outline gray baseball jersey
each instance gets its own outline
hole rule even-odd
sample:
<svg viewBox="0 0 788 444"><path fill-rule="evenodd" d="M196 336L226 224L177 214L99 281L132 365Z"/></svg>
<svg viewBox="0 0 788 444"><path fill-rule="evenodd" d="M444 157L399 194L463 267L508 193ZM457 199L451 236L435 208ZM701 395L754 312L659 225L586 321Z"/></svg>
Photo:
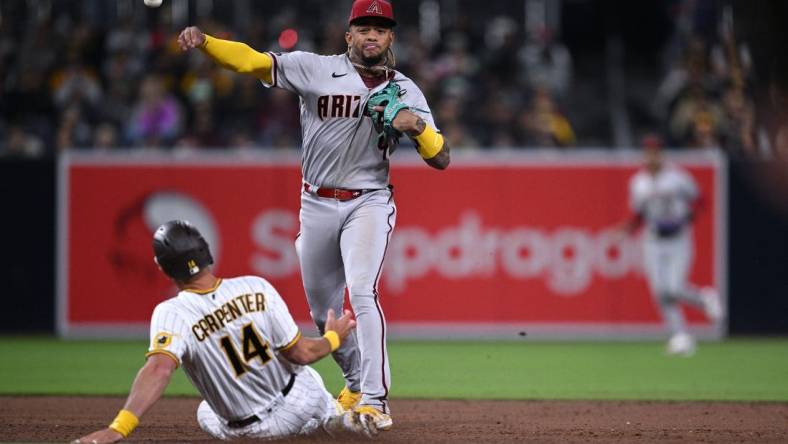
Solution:
<svg viewBox="0 0 788 444"><path fill-rule="evenodd" d="M355 189L383 189L389 184L389 156L395 147L378 147L378 134L370 118L364 116L366 103L370 96L385 87L386 81L371 90L366 87L359 74L346 55L323 56L307 52L297 51L283 54L270 53L274 59L273 83L265 85L278 87L297 93L300 98L300 115L302 131L302 176L307 183L320 187ZM424 95L414 82L396 70L392 81L399 83L402 91L401 101L406 104L429 124L435 128L435 123Z"/></svg>
<svg viewBox="0 0 788 444"><path fill-rule="evenodd" d="M659 226L677 225L683 228L691 210L691 204L698 196L697 186L688 173L672 165L666 165L654 175L643 169L635 174L630 182L630 205L633 211L641 214L651 230L656 231Z"/></svg>
<svg viewBox="0 0 788 444"><path fill-rule="evenodd" d="M347 386L353 391L362 393L360 404L374 406L388 414L388 396L391 382L386 342L386 324L378 293L378 284L386 251L396 220L396 208L389 185L389 157L395 147L386 142L379 145L378 133L365 110L368 99L387 85L386 81L370 89L346 55L323 56L305 52L294 52L286 54L271 54L274 60L271 86L280 87L299 94L302 132L302 179L313 187L301 194L300 232L296 244L305 290L315 324L323 330L327 308L342 312L346 287L357 319L356 335L349 335L333 356L342 369ZM412 80L395 71L389 81L399 82L401 90L400 100L434 128L435 123L424 95ZM333 188L377 190L348 201L340 201L316 195L314 188Z"/></svg>
<svg viewBox="0 0 788 444"><path fill-rule="evenodd" d="M290 404L302 398L303 406L294 406L293 410L303 409L309 411L306 420L335 414L331 397L322 385L310 380L315 378L302 372L303 368L278 357L277 352L292 346L301 336L282 298L267 280L253 276L246 276L218 281L216 287L207 291L182 291L175 297L158 304L153 313L150 329L151 344L148 355L159 353L169 356L182 366L186 375L204 398L207 405L223 422L244 419L256 414L264 420L260 426L270 428L265 419L273 416L266 411L282 403L282 391L294 373L305 375L296 378L299 396L287 397ZM315 393L311 396L303 396L304 392ZM295 416L290 421L299 422Z"/></svg>
<svg viewBox="0 0 788 444"><path fill-rule="evenodd" d="M643 242L644 267L651 291L672 335L683 334L687 328L678 302L683 302L701 308L705 308L701 291L687 281L693 258L693 248L689 217L692 210L692 202L698 198L698 190L694 181L688 173L673 165L665 164L656 174L652 174L644 169L635 174L629 182L630 204L633 211L642 215L647 227Z"/></svg>

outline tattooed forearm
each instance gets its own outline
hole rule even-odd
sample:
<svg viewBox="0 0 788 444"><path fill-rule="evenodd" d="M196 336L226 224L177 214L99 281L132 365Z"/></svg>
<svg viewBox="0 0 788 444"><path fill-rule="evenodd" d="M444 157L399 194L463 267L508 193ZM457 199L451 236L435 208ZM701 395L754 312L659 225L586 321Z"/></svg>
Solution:
<svg viewBox="0 0 788 444"><path fill-rule="evenodd" d="M416 117L415 121L410 129L405 132L412 137L416 136L420 134L424 131L426 127L426 123L423 119L419 117L414 115Z"/></svg>

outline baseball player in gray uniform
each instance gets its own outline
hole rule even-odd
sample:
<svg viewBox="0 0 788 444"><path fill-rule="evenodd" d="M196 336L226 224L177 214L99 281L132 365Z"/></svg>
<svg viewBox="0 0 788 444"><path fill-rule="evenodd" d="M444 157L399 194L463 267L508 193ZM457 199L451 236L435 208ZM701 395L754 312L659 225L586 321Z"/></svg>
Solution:
<svg viewBox="0 0 788 444"><path fill-rule="evenodd" d="M372 435L376 433L374 417L353 411L344 411L326 390L319 374L307 366L334 351L355 326L348 310L337 320L331 310L326 315L324 338L306 338L301 335L284 302L273 286L262 278L253 275L221 280L211 272L212 257L209 246L197 229L185 221L171 221L158 228L154 235L153 246L156 261L162 271L181 289L177 296L161 303L154 310L150 327L151 341L146 363L138 373L124 407L110 426L79 439L80 443L99 443L116 442L128 436L139 423L139 419L161 397L175 369L181 365L187 376L204 399L198 407L197 418L202 429L216 438L226 440L236 438L278 438L324 430L332 435L342 431Z"/></svg>
<svg viewBox="0 0 788 444"><path fill-rule="evenodd" d="M283 88L299 95L302 132L302 169L300 231L296 241L304 286L314 321L322 332L326 327L326 310L342 311L346 287L356 317L357 329L333 355L343 372L346 385L337 399L344 407L375 415L379 429L386 430L393 425L387 401L391 384L386 343L386 324L379 298L378 285L385 254L396 220L396 208L389 180L389 157L403 135L410 137L427 164L437 169L446 169L450 160L448 145L437 129L425 97L413 81L394 69L393 28L396 24L390 3L383 0L358 0L353 3L345 36L348 48L345 54L325 56L298 51L285 54L261 53L242 43L222 40L206 35L195 27L186 28L178 38L182 49L198 48L221 65L235 71L256 76L266 86Z"/></svg>
<svg viewBox="0 0 788 444"><path fill-rule="evenodd" d="M709 287L699 289L687 282L693 255L691 224L699 197L697 186L689 174L677 166L664 162L660 140L653 136L644 139L645 166L631 178L629 185L630 207L634 216L625 225L625 230L631 234L643 223L646 227L643 241L644 267L651 291L657 302L670 334L666 349L667 354L690 356L696 351L695 339L688 333L680 304L685 303L702 309L710 320L717 322L722 318L722 309L717 292Z"/></svg>

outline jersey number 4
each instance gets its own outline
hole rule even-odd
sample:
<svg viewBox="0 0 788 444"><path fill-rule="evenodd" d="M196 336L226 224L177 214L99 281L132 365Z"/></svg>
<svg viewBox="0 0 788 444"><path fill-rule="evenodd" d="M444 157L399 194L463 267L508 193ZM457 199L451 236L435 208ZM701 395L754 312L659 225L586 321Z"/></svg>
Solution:
<svg viewBox="0 0 788 444"><path fill-rule="evenodd" d="M263 365L267 364L272 358L268 344L260 337L253 324L246 324L242 330L242 359L229 336L225 336L221 338L220 343L227 357L230 362L237 377L239 377L250 369L251 362L255 359L259 359Z"/></svg>

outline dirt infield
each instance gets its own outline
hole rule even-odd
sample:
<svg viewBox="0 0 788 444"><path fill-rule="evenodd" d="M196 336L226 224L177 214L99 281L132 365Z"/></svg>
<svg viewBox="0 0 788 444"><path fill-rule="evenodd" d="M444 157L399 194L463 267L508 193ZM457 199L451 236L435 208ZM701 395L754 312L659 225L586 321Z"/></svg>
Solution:
<svg viewBox="0 0 788 444"><path fill-rule="evenodd" d="M532 442L536 443L639 442L681 443L694 442L719 443L737 442L788 443L788 403L630 402L616 401L463 401L394 400L391 405L395 415L395 428L375 440L384 443L494 443ZM67 442L108 423L123 403L123 398L103 397L0 397L0 441ZM212 442L196 423L195 412L199 400L195 398L167 398L160 401L144 419L142 424L129 440L137 442ZM292 439L285 442L326 442L326 437Z"/></svg>

